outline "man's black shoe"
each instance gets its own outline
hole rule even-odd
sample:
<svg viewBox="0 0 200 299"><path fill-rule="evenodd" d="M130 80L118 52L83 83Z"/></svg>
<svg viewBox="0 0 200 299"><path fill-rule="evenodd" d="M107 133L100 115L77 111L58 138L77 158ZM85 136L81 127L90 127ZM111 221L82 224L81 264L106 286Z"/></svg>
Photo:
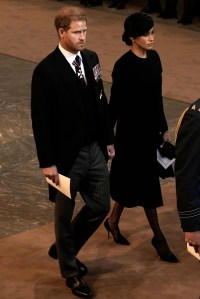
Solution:
<svg viewBox="0 0 200 299"><path fill-rule="evenodd" d="M80 276L82 276L86 275L86 274L88 271L88 269L80 260L76 259L76 261L78 268ZM58 259L57 250L56 245L54 244L52 244L48 252L48 254L51 258L56 259Z"/></svg>
<svg viewBox="0 0 200 299"><path fill-rule="evenodd" d="M76 296L83 298L91 298L93 295L93 293L90 288L80 276L76 275L76 276L69 277L66 279L66 283L67 287L71 288L73 294Z"/></svg>

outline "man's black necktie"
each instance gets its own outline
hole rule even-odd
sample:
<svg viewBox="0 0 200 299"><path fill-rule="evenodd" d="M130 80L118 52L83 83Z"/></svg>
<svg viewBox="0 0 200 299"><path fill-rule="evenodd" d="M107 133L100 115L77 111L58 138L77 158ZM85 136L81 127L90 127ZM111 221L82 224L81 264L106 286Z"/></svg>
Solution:
<svg viewBox="0 0 200 299"><path fill-rule="evenodd" d="M75 66L76 73L81 82L85 85L86 84L81 68L81 58L77 55L75 58L75 59L72 64Z"/></svg>

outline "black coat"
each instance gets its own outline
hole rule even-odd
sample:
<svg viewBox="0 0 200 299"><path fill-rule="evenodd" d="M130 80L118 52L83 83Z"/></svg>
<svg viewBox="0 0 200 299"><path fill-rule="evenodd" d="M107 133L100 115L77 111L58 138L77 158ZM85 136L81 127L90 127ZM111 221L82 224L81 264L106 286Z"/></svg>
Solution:
<svg viewBox="0 0 200 299"><path fill-rule="evenodd" d="M56 164L59 173L66 175L73 165L81 147L83 146L86 133L86 123L85 104L83 100L80 83L76 75L69 64L57 46L57 48L37 65L33 73L31 92L31 106L32 124L40 168L49 167ZM97 139L106 157L106 146L113 143L113 132L109 121L108 106L107 99L104 92L102 79L99 77L95 79L94 73L95 67L99 62L98 58L95 52L86 49L81 52L83 61L88 73L87 79L93 91L94 105L96 106L98 130L98 134Z"/></svg>
<svg viewBox="0 0 200 299"><path fill-rule="evenodd" d="M156 51L152 50L147 52L147 59L139 58L130 51L126 53L115 63L112 75L113 79L109 108L113 126L116 125L116 132L115 145L116 155L112 162L110 175L111 183L111 195L114 200L127 207L131 207L139 205L149 208L159 207L163 204L162 199L157 164L156 152L157 150L159 132L165 132L168 128L163 109L162 88L162 66L158 55Z"/></svg>

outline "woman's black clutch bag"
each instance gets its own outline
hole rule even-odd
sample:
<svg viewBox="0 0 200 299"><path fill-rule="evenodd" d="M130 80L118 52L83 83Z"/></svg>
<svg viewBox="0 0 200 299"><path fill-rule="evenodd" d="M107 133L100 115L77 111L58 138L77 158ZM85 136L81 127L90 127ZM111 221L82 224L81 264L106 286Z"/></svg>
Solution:
<svg viewBox="0 0 200 299"><path fill-rule="evenodd" d="M161 156L165 157L171 160L176 158L175 151L175 146L169 142L165 141L158 147L158 150ZM158 172L159 176L163 179L171 177L174 177L174 172L173 167L171 164L169 167L165 168L158 162L157 164L158 168Z"/></svg>
<svg viewBox="0 0 200 299"><path fill-rule="evenodd" d="M158 149L161 155L170 159L172 159L176 157L175 152L175 146L169 142L165 141L160 145L160 147Z"/></svg>

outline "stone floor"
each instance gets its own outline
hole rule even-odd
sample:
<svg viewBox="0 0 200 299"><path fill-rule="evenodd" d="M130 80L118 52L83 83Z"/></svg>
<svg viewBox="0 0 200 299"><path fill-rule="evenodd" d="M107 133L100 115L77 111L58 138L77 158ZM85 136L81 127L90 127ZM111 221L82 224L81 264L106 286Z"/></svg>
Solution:
<svg viewBox="0 0 200 299"><path fill-rule="evenodd" d="M45 27L51 25L55 10L69 3L77 5L78 1L67 1L59 2L51 0L34 0L29 3L25 0L11 1L1 0L0 9L5 12L0 21L1 29L0 36L1 40L0 47L0 76L1 80L0 93L0 140L1 144L0 153L0 170L1 174L0 195L1 200L0 221L0 237L5 237L52 221L53 214L52 205L47 199L46 184L38 167L30 120L30 88L32 72L38 61L48 52L48 48L55 48L55 35L44 37ZM110 42L99 48L101 56L102 54L101 48L109 49L105 55L106 59L103 63L102 69L106 76L104 83L106 92L109 98L112 65L109 60L119 54L115 45L118 39L116 35L122 25L122 19L133 10L137 10L145 5L145 1L135 1L136 5L128 2L126 9L119 11L107 8L107 4L87 10L92 23L92 33L89 26L89 42L96 48L96 42L99 42L98 33L101 29L104 36L108 35ZM187 89L176 88L172 93L175 99L167 97L167 90L165 90L164 104L171 134L173 138L176 124L179 116L187 104L183 103L187 100L182 97L182 102L175 98L181 96L180 92L187 93ZM166 45L169 38L166 34L166 29L174 27L180 33L180 42L183 35L189 40L194 34L199 33L198 22L181 29L173 20L164 20L156 18L155 22L162 25L162 39L166 38ZM185 70L186 75L195 77L195 67L199 68L199 59L196 64ZM7 22L15 24L15 29L5 33L4 31L7 27ZM191 91L191 100L195 99L197 84ZM195 35L194 46L198 48L197 41L199 35ZM110 20L108 31L103 22ZM119 52L125 50L119 46ZM168 61L172 55L166 55ZM171 83L171 76L166 80ZM174 77L175 83L178 78ZM109 63L104 65L108 59ZM177 45L179 39L177 35ZM111 31L113 36L109 35ZM90 38L91 33L93 39Z"/></svg>
<svg viewBox="0 0 200 299"><path fill-rule="evenodd" d="M1 83L0 90L0 115L1 139L0 155L1 159L0 170L1 174L0 189L1 208L0 211L0 237L2 238L52 222L53 218L53 204L47 200L47 185L38 166L38 162L36 157L35 146L31 127L30 112L30 91L31 75L36 63L34 63L5 55L0 54ZM171 136L174 136L174 130L179 116L182 110L186 107L186 103L178 103L172 100L164 99L166 114L169 124ZM107 94L109 94L110 84L105 82L105 89ZM82 203L79 197L77 201L78 207Z"/></svg>

